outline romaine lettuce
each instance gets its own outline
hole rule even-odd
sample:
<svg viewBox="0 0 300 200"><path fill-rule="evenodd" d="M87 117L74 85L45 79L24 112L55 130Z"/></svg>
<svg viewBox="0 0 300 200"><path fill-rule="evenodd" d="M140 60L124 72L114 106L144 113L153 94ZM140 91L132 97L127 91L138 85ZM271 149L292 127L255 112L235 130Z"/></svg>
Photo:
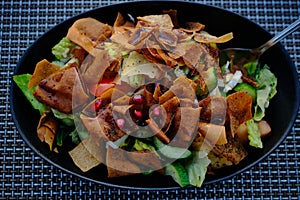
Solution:
<svg viewBox="0 0 300 200"><path fill-rule="evenodd" d="M66 59L70 58L70 52L76 45L65 37L61 39L59 43L55 45L52 49L52 54L59 60Z"/></svg>
<svg viewBox="0 0 300 200"><path fill-rule="evenodd" d="M13 76L13 79L14 81L18 86L25 96L29 101L33 107L35 109L39 111L40 113L41 114L48 110L48 107L44 104L38 101L33 95L33 93L36 87L28 88L28 83L32 75L28 74L24 74L20 75L17 75Z"/></svg>
<svg viewBox="0 0 300 200"><path fill-rule="evenodd" d="M257 123L252 119L250 121L249 119L246 123L248 131L248 134L249 144L254 147L259 148L263 148L263 144L262 143L261 138L258 127Z"/></svg>
<svg viewBox="0 0 300 200"><path fill-rule="evenodd" d="M51 110L56 118L60 119L63 123L64 124L68 126L74 126L74 115L72 114L66 114L58 111L58 110L51 108Z"/></svg>
<svg viewBox="0 0 300 200"><path fill-rule="evenodd" d="M269 101L274 97L277 92L276 88L277 84L277 79L273 73L266 67L262 68L256 79L259 85L257 92L257 103L254 108L254 120L258 121L262 119L265 115L265 110L269 105Z"/></svg>
<svg viewBox="0 0 300 200"><path fill-rule="evenodd" d="M194 151L196 152L192 152L192 158L188 160L186 164L185 163L185 167L188 173L189 179L190 184L197 187L201 187L202 184L205 178L206 172L207 172L207 168L210 163L210 161L207 156L207 153L202 151Z"/></svg>

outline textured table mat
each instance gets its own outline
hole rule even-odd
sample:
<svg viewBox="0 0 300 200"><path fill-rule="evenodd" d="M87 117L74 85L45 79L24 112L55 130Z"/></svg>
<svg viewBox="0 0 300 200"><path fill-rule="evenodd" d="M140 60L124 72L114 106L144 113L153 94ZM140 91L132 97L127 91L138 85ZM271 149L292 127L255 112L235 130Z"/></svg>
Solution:
<svg viewBox="0 0 300 200"><path fill-rule="evenodd" d="M101 197L105 199L125 199L129 198L136 199L209 199L213 198L230 199L300 199L300 178L299 174L300 138L300 117L299 113L293 128L284 143L266 159L249 170L228 180L210 185L206 185L200 189L186 189L163 191L143 191L127 190L104 186L69 175L43 160L32 151L23 141L16 129L10 113L10 107L9 90L11 77L18 61L26 49L41 35L58 23L72 16L97 7L123 2L106 0L100 1L66 0L33 1L27 0L11 1L1 0L0 7L1 12L0 19L0 153L0 198L49 199L97 199ZM300 16L300 0L205 0L199 2L224 8L247 17L268 30L273 34L281 30ZM296 66L298 73L300 69L300 31L294 33L282 41Z"/></svg>

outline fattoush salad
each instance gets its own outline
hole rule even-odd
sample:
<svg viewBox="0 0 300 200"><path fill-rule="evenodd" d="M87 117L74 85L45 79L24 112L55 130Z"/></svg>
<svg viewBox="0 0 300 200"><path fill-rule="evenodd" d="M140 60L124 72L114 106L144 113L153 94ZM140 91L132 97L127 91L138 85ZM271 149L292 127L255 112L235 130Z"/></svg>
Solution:
<svg viewBox="0 0 300 200"><path fill-rule="evenodd" d="M106 165L108 178L141 174L159 173L171 177L182 187L190 185L200 187L205 179L206 174L214 174L221 168L239 164L247 157L249 148L263 148L262 138L271 132L271 127L264 118L266 109L276 93L277 79L268 67L252 61L238 68L230 60L220 67L218 44L227 42L233 38L233 33L228 33L221 36L214 36L205 31L205 25L200 22L191 22L179 23L176 10L166 10L160 14L135 17L118 13L114 24L110 25L93 18L82 18L75 21L66 34L51 50L53 55L53 60L44 59L37 63L33 74L14 75L13 79L35 109L40 112L40 118L37 122L37 133L33 133L31 137L37 137L49 147L49 151L59 153L66 143L72 143L74 148L69 150L69 154L77 167L86 172L100 165Z"/></svg>

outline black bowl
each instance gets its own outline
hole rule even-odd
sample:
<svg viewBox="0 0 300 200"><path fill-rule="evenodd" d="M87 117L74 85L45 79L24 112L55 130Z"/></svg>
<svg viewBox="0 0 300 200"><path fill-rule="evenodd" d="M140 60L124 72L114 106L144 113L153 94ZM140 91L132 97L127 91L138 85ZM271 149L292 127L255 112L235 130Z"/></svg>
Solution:
<svg viewBox="0 0 300 200"><path fill-rule="evenodd" d="M198 21L206 25L206 30L213 35L221 35L230 32L234 33L234 39L221 47L246 47L250 48L259 46L270 38L270 34L258 25L245 18L231 12L216 7L194 3L162 1L142 1L112 5L95 9L71 18L54 27L37 40L32 45L25 53L19 62L14 74L32 73L37 62L45 58L52 60L51 49L60 39L66 35L68 29L72 24L76 20L83 17L92 17L112 25L118 12L125 13L130 13L133 17L151 14L159 14L166 9L177 9L179 21ZM261 62L267 64L278 79L278 93L271 102L266 114L266 118L269 122L272 128L272 133L268 137L264 139L264 148L261 150L252 149L247 158L238 165L224 170L214 176L206 176L205 184L213 183L236 175L248 169L268 156L273 150L279 146L288 134L295 120L299 105L299 83L295 67L291 61L289 56L284 48L279 43L266 52L261 58ZM63 152L57 153L50 152L48 147L44 144L40 142L35 133L39 117L39 113L32 108L16 85L12 82L11 93L11 108L14 121L19 132L27 144L40 156L52 164L69 173L101 184L126 188L153 189L166 189L177 188L179 186L168 177L164 177L156 174L146 176L140 175L114 179L108 179L106 170L104 166L96 168L86 173L81 172L73 163L66 151L73 146L67 146Z"/></svg>

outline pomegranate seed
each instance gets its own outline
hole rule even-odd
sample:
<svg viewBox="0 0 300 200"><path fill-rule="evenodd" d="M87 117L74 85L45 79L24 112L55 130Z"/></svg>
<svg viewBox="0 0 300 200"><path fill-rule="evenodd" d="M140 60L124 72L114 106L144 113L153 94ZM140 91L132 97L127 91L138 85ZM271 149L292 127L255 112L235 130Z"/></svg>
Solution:
<svg viewBox="0 0 300 200"><path fill-rule="evenodd" d="M153 110L153 114L156 116L159 116L160 114L160 108L159 107L155 107Z"/></svg>
<svg viewBox="0 0 300 200"><path fill-rule="evenodd" d="M144 101L144 99L142 95L138 94L133 97L133 102L139 104L143 103Z"/></svg>
<svg viewBox="0 0 300 200"><path fill-rule="evenodd" d="M138 110L134 110L134 113L136 117L140 118L144 117L143 116L142 112Z"/></svg>
<svg viewBox="0 0 300 200"><path fill-rule="evenodd" d="M94 108L95 112L98 112L100 109L102 104L102 100L98 99L99 100L96 100L94 104Z"/></svg>
<svg viewBox="0 0 300 200"><path fill-rule="evenodd" d="M116 125L120 128L123 128L125 124L125 120L122 118L118 119L117 119L116 123L118 124Z"/></svg>

